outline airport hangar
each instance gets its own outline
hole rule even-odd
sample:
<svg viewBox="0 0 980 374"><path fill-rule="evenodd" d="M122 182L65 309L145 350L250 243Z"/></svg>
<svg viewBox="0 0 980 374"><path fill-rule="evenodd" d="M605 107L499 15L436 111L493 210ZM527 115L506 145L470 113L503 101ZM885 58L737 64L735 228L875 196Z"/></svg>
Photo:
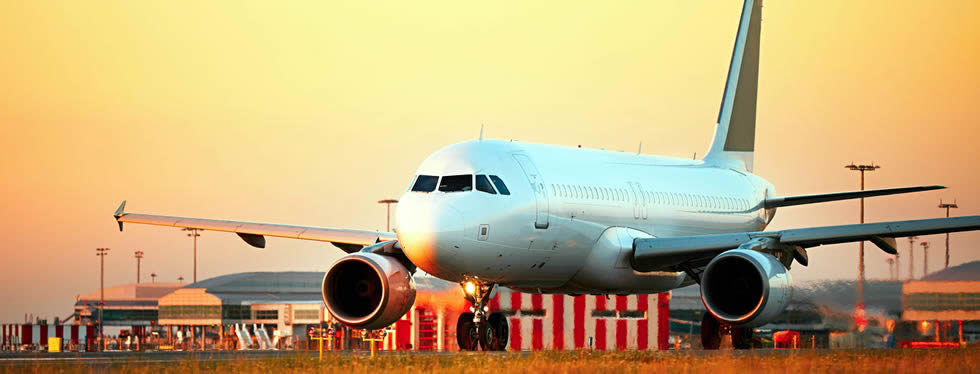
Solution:
<svg viewBox="0 0 980 374"><path fill-rule="evenodd" d="M150 345L174 345L188 349L290 348L294 349L317 348L310 339L313 327L333 327L334 337L324 344L327 348L346 349L368 348L357 332L333 322L323 304L320 290L324 272L252 272L224 275L191 284L140 283L106 288L105 326L131 326L135 334L154 337L143 340ZM588 295L576 296L521 293L501 288L489 303L490 312L504 313L510 326L508 348L514 350L563 349L667 349L670 293L642 295ZM383 342L378 343L382 349L455 351L459 349L456 343L456 321L460 313L469 311L470 304L464 300L458 284L423 275L415 277L418 290L415 305L407 314L388 329ZM92 343L97 335L99 289L78 298L75 304L75 325L88 327L76 345L85 343L85 335ZM26 345L43 346L35 333L32 341L16 335L11 339Z"/></svg>

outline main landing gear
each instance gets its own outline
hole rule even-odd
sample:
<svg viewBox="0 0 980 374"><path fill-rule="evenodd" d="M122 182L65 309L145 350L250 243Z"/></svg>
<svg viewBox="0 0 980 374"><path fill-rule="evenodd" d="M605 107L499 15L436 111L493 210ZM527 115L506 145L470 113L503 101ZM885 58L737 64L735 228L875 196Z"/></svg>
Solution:
<svg viewBox="0 0 980 374"><path fill-rule="evenodd" d="M707 350L716 350L720 348L722 335L730 335L733 349L749 349L752 347L753 335L753 329L749 327L736 327L718 320L710 313L705 313L701 322L701 340L703 348Z"/></svg>
<svg viewBox="0 0 980 374"><path fill-rule="evenodd" d="M484 283L474 280L468 280L461 284L466 299L472 303L471 312L463 313L458 317L456 333L458 344L461 350L473 351L481 348L488 351L503 351L507 347L509 330L507 320L502 313L496 312L487 314L489 309L487 305L491 297L495 284L491 283Z"/></svg>

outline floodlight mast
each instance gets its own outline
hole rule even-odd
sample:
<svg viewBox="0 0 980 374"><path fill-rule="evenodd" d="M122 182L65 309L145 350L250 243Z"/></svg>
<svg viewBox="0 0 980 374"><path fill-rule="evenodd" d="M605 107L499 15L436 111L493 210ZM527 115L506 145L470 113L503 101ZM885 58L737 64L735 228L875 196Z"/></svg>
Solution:
<svg viewBox="0 0 980 374"><path fill-rule="evenodd" d="M928 251L930 244L926 241L924 241L919 244L922 246L923 250L923 277L927 276L928 274Z"/></svg>
<svg viewBox="0 0 980 374"><path fill-rule="evenodd" d="M945 235L945 264L944 268L948 268L950 260L949 243L949 235L948 231ZM950 216L950 208L958 208L955 198L953 203L944 203L940 198L940 203L938 207L941 208L945 208L946 212L946 217L949 218Z"/></svg>
<svg viewBox="0 0 980 374"><path fill-rule="evenodd" d="M858 280L857 285L857 301L856 305L858 317L863 319L865 307L864 300L864 284L865 280L864 251L864 241L859 241L859 248ZM866 179L864 175L866 171L875 171L881 167L873 164L867 165L857 165L852 163L844 166L847 169L860 172L860 187L863 192ZM864 224L864 198L860 198L860 223Z"/></svg>
<svg viewBox="0 0 980 374"><path fill-rule="evenodd" d="M101 343L100 346L101 351L105 351L105 343L103 331L104 323L104 317L103 319L105 301L104 296L104 258L108 253L110 249L108 248L96 248L96 255L100 257L100 292L99 315L99 338Z"/></svg>
<svg viewBox="0 0 980 374"><path fill-rule="evenodd" d="M141 260L144 256L144 252L139 250L136 250L134 254L137 261L136 283L139 284L141 280L140 274Z"/></svg>
<svg viewBox="0 0 980 374"><path fill-rule="evenodd" d="M183 228L182 231L188 231L187 237L193 237L193 282L196 283L197 281L197 247L196 243L197 241L197 237L201 236L198 231L204 231L203 229L193 228Z"/></svg>
<svg viewBox="0 0 980 374"><path fill-rule="evenodd" d="M390 223L390 210L391 204L395 204L399 202L397 199L384 199L377 202L380 204L386 204L387 213L386 220L386 232L391 232Z"/></svg>

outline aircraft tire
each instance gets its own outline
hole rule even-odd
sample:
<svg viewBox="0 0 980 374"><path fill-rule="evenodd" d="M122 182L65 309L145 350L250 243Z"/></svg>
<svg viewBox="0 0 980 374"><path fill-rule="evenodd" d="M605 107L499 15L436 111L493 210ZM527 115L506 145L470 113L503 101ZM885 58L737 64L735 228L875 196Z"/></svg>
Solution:
<svg viewBox="0 0 980 374"><path fill-rule="evenodd" d="M703 349L708 350L715 350L719 349L721 341L721 323L714 316L709 313L705 313L701 322L701 341Z"/></svg>
<svg viewBox="0 0 980 374"><path fill-rule="evenodd" d="M509 327L505 316L498 312L493 312L480 327L480 343L484 350L493 351L501 351L505 350L508 343L509 335Z"/></svg>
<svg viewBox="0 0 980 374"><path fill-rule="evenodd" d="M731 327L731 338L732 344L734 349L751 349L753 341L753 334L754 332L752 328L747 328Z"/></svg>
<svg viewBox="0 0 980 374"><path fill-rule="evenodd" d="M469 351L474 351L479 349L479 345L480 335L478 331L476 323L473 322L474 317L474 313L468 312L466 313L462 313L458 318L456 328L457 342L459 346L460 350Z"/></svg>

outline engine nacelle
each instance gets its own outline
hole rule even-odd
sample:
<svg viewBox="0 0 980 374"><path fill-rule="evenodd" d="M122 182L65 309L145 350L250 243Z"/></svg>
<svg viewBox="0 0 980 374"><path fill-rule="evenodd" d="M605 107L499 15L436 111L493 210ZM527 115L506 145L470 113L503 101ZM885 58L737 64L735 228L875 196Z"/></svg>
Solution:
<svg viewBox="0 0 980 374"><path fill-rule="evenodd" d="M735 249L724 252L713 259L707 266L702 274L701 289L702 300L707 310L720 320L742 327L757 327L769 322L782 313L791 300L792 294L791 278L789 272L774 256L761 252L745 249Z"/></svg>
<svg viewBox="0 0 980 374"><path fill-rule="evenodd" d="M350 327L372 330L386 327L398 320L413 306L416 296L416 286L411 273L395 258L374 253L356 252L343 257L336 261L325 274L322 284L322 294L325 305L336 319Z"/></svg>

